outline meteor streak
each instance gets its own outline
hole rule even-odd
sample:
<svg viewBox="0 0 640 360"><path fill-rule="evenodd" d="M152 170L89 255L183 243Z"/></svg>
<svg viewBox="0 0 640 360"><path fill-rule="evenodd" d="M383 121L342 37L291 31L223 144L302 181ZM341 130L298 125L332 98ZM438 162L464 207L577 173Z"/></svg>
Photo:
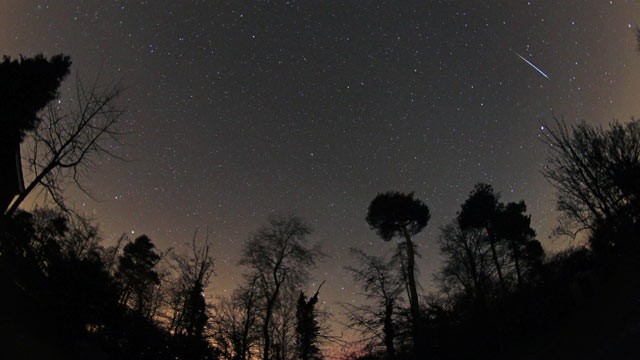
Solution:
<svg viewBox="0 0 640 360"><path fill-rule="evenodd" d="M521 55L517 53L515 53L518 57L524 61L536 70L542 75L546 78L550 80L550 77L546 74L540 69Z"/></svg>

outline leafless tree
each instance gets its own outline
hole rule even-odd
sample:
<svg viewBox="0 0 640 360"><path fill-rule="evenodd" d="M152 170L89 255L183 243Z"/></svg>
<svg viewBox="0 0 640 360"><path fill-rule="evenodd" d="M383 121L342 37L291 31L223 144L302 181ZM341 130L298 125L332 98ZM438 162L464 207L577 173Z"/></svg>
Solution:
<svg viewBox="0 0 640 360"><path fill-rule="evenodd" d="M23 146L27 146L25 158L31 178L25 187L5 213L5 216L12 216L25 199L38 188L64 210L69 210L64 203L64 190L69 184L73 184L86 193L87 191L82 182L83 175L91 168L97 158L106 155L116 157L108 145L119 141L122 134L116 127L123 114L123 110L115 103L121 92L119 86L104 87L100 85L99 75L87 86L78 78L75 85L75 93L67 108L63 108L64 102L60 99L49 104L43 112L35 130L29 133L28 138L23 142Z"/></svg>
<svg viewBox="0 0 640 360"><path fill-rule="evenodd" d="M455 219L454 222L443 227L438 241L441 253L444 257L444 265L437 278L445 291L463 295L472 299L476 305L484 305L492 279L495 275L495 270L491 264L491 251L482 229L462 229Z"/></svg>
<svg viewBox="0 0 640 360"><path fill-rule="evenodd" d="M268 225L260 229L250 237L244 246L243 255L240 263L248 268L248 278L256 278L257 293L263 306L261 329L263 346L261 355L264 360L272 360L273 330L273 320L275 312L281 304L283 293L299 287L302 283L308 279L308 272L311 267L315 266L317 259L323 255L317 247L309 246L307 237L312 231L299 217L291 216L289 217L271 217Z"/></svg>
<svg viewBox="0 0 640 360"><path fill-rule="evenodd" d="M347 312L347 326L358 331L365 336L364 340L368 348L374 348L381 344L385 345L386 357L392 360L395 356L395 345L396 331L395 320L396 312L402 299L401 295L405 286L403 276L396 271L398 267L397 262L399 258L394 256L390 262L381 257L369 255L358 249L351 249L351 253L357 262L357 266L345 267L351 274L355 282L361 287L363 295L369 303L358 305L348 303L343 305Z"/></svg>
<svg viewBox="0 0 640 360"><path fill-rule="evenodd" d="M114 245L106 247L102 253L102 261L108 273L115 276L118 261L118 257L121 253L123 246L130 242L130 240L126 233L119 236Z"/></svg>
<svg viewBox="0 0 640 360"><path fill-rule="evenodd" d="M203 292L209 284L211 277L214 273L214 260L211 253L211 243L209 237L209 231L206 232L203 243L198 242L198 231L196 230L191 241L188 254L181 255L173 253L172 259L178 276L171 295L171 314L170 329L173 334L191 337L202 337L208 320L206 305Z"/></svg>
<svg viewBox="0 0 640 360"><path fill-rule="evenodd" d="M543 174L557 190L557 206L564 216L559 229L561 233L574 236L583 229L593 231L605 226L616 227L613 223L626 218L632 222L637 222L640 214L640 187L637 180L640 176L640 120L633 120L625 124L613 122L606 128L599 126L591 126L584 123L568 126L565 121L554 117L553 126L545 126L543 140L547 145L549 153L548 158L549 165L543 170Z"/></svg>
<svg viewBox="0 0 640 360"><path fill-rule="evenodd" d="M281 288L280 296L273 310L273 315L270 328L272 347L270 358L276 360L291 360L296 359L296 334L295 330L296 324L296 314L297 286L291 286L294 284L285 284L288 285Z"/></svg>
<svg viewBox="0 0 640 360"><path fill-rule="evenodd" d="M260 338L259 317L259 307L257 289L257 279L253 278L246 285L237 289L228 297L222 297L213 305L213 309L211 322L212 326L211 332L213 341L215 345L221 352L222 358L228 360L247 360L252 359L258 344Z"/></svg>

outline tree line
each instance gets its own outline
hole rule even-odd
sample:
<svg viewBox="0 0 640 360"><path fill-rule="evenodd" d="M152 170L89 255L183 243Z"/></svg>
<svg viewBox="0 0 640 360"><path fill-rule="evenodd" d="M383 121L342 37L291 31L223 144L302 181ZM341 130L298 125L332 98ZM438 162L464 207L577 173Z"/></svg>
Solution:
<svg viewBox="0 0 640 360"><path fill-rule="evenodd" d="M0 64L0 105L2 186L0 232L0 286L1 290L0 351L15 358L182 359L321 359L323 345L345 345L327 332L330 316L317 307L322 283L312 295L302 291L311 278L309 273L326 255L309 238L312 230L299 216L272 217L245 240L241 256L242 280L231 294L210 301L204 294L214 275L214 252L208 231L195 233L185 249L160 251L145 234L134 239L123 236L113 246L103 246L97 226L65 205L64 190L70 184L84 190L83 179L95 158L110 154L108 143L119 140L118 122L123 112L117 105L118 86L102 86L99 77L88 85L77 79L74 108L69 109L56 102L58 88L69 72L71 60L62 54L48 59L40 55L32 58L4 59ZM556 254L546 255L534 229L524 201L505 203L491 185L477 182L451 222L441 227L437 242L444 264L435 276L438 291L421 296L417 260L420 250L413 238L427 226L431 217L429 207L412 193L393 191L379 193L363 211L364 220L386 244L387 256L376 256L354 248L345 270L359 287L364 303L343 305L343 325L361 333L357 352L343 356L356 359L575 358L596 358L599 350L621 355L638 354L629 343L639 332L629 324L640 317L621 318L611 313L613 300L635 312L628 300L640 295L637 276L640 247L637 240L640 223L640 120L605 126L571 125L555 117L542 134L549 153L543 173L557 192L557 207L561 215L557 233L567 235L586 234L587 244ZM591 325L623 334L594 341L593 347L572 347L572 338L585 335ZM21 202L39 190L58 208L21 211ZM24 186L21 164L17 161L22 144L30 178ZM553 336L568 337L553 345ZM610 316L596 317L594 308Z"/></svg>

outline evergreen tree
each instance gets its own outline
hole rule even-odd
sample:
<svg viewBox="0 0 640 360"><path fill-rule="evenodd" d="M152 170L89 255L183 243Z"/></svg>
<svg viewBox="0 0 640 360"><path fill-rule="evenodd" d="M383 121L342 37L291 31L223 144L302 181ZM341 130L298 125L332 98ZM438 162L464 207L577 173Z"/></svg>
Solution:
<svg viewBox="0 0 640 360"><path fill-rule="evenodd" d="M20 144L23 140L26 133L35 129L39 122L37 115L44 107L56 97L59 86L68 73L71 63L70 58L61 54L48 59L41 55L30 58L21 57L18 61L5 56L0 63L0 174L0 216L4 213L12 200L22 189L22 182L20 158Z"/></svg>
<svg viewBox="0 0 640 360"><path fill-rule="evenodd" d="M121 304L128 304L140 314L145 317L149 317L151 312L151 297L154 287L160 284L160 280L158 272L154 269L161 258L159 254L154 250L155 246L146 235L142 235L123 247L123 253L119 259L118 270L117 275L122 284L123 288L120 300Z"/></svg>
<svg viewBox="0 0 640 360"><path fill-rule="evenodd" d="M388 192L379 195L371 202L366 219L368 223L384 241L388 241L397 236L405 240L406 257L407 261L406 272L413 332L414 350L416 356L423 356L423 340L421 336L421 314L417 290L417 283L415 279L415 247L412 237L424 229L430 218L429 208L421 200L413 198L413 193L405 194L398 192Z"/></svg>
<svg viewBox="0 0 640 360"><path fill-rule="evenodd" d="M37 55L31 59L22 57L18 60L5 56L0 63L0 135L0 144L12 147L20 143L27 132L35 129L38 123L37 113L56 97L59 86L69 72L71 62L69 56L57 55L47 60L43 55Z"/></svg>
<svg viewBox="0 0 640 360"><path fill-rule="evenodd" d="M298 357L303 360L320 359L322 358L318 344L318 338L320 331L320 327L317 318L316 306L318 302L318 296L321 285L313 296L308 299L301 290L298 298L296 310L296 318L297 322L296 327Z"/></svg>

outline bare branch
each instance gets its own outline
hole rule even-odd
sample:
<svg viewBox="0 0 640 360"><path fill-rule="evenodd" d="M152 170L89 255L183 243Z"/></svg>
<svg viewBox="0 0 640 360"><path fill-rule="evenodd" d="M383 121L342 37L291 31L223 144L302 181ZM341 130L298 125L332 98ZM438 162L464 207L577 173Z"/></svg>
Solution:
<svg viewBox="0 0 640 360"><path fill-rule="evenodd" d="M5 216L11 216L26 198L39 187L45 189L51 200L63 210L71 211L64 203L64 191L69 182L91 197L89 190L83 184L83 176L94 164L96 158L104 156L114 156L108 144L117 143L123 133L117 130L123 111L115 103L121 93L120 86L102 87L99 75L86 87L78 76L76 80L76 98L67 110L61 109L59 102L51 102L41 116L39 124L24 143L30 147L26 152L26 161L32 177L25 189L6 212Z"/></svg>

